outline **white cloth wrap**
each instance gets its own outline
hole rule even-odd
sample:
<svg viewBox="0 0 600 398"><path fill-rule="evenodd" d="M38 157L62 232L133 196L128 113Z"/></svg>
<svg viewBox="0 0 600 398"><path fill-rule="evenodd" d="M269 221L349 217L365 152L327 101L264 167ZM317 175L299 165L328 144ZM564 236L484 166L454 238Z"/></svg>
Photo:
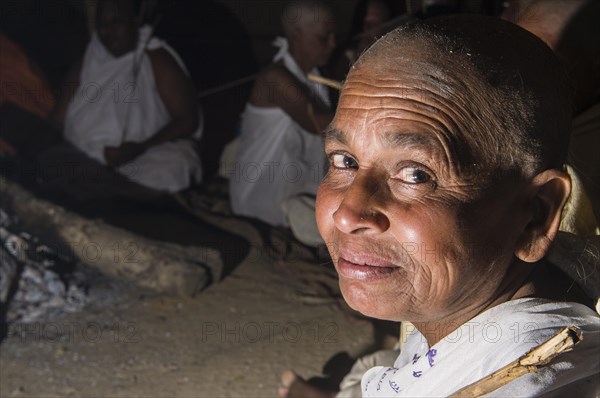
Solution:
<svg viewBox="0 0 600 398"><path fill-rule="evenodd" d="M321 84L308 79L306 74L302 70L289 52L289 45L287 39L281 37L277 37L273 44L280 49L273 59L273 63L282 60L287 69L298 79L309 88L312 93L317 95L322 102L327 106L331 106L331 104L327 87ZM320 77L321 75L320 71L315 67L309 73Z"/></svg>
<svg viewBox="0 0 600 398"><path fill-rule="evenodd" d="M126 142L141 142L148 139L167 124L170 120L170 116L158 92L151 63L145 51L163 48L171 54L184 72L188 73L183 63L175 51L164 42L151 36L151 27L145 26L140 29L138 44L135 50L119 57L114 57L99 40L98 35L94 33L85 53L80 78L80 83L67 110L65 121L65 138L89 156L104 164L104 148L110 146L117 147ZM194 149L191 140L178 140L153 147L131 162L117 169L134 181L152 188L174 192L186 188L193 180L198 181L201 177L200 161ZM194 138L200 138L202 131L202 123L194 134ZM137 78L134 78L134 65L139 66Z"/></svg>
<svg viewBox="0 0 600 398"><path fill-rule="evenodd" d="M598 388L597 380L600 363L600 318L597 313L581 304L552 302L548 300L532 298L524 298L501 304L477 316L454 331L437 331L447 336L430 348L424 336L415 329L410 335L393 367L376 367L369 370L363 377L361 385L363 397L411 397L446 396L494 372L550 338L565 326L575 325L581 328L584 339L573 351L562 354L540 372L523 376L487 395L491 397L557 395L576 390L580 393L591 394ZM590 378L596 378L596 383L589 383Z"/></svg>
<svg viewBox="0 0 600 398"><path fill-rule="evenodd" d="M522 396L598 396L600 365L600 321L598 301L600 294L600 241L597 237L583 238L560 231L546 260L571 277L595 305L595 311L579 303L559 302L536 298L524 298L503 303L480 314L455 330L435 330L444 338L430 348L423 335L414 328L393 366L377 366L367 371L362 378L361 388L364 397L402 397L447 396L481 379L520 357L531 349L546 341L564 327L574 325L581 328L584 340L570 352L561 354L539 372L525 375L487 395L491 397Z"/></svg>
<svg viewBox="0 0 600 398"><path fill-rule="evenodd" d="M288 226L289 222L281 209L282 202L286 199L299 194L315 195L319 184L325 172L325 160L322 138L305 130L299 125L284 111L278 107L258 107L248 103L242 116L240 144L235 165L229 170L231 203L234 213L260 219L272 225ZM326 87L308 80L289 52L284 51L279 57L287 69L327 105L331 104ZM311 73L320 74L316 68Z"/></svg>

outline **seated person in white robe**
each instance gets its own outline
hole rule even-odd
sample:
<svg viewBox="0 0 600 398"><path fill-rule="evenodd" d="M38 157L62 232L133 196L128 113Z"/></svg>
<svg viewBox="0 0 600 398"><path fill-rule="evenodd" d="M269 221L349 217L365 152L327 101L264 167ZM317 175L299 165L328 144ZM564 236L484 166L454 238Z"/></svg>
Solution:
<svg viewBox="0 0 600 398"><path fill-rule="evenodd" d="M335 45L333 16L329 8L316 1L293 2L283 13L282 22L287 39L278 39L281 50L275 57L275 62L261 73L256 82L242 118L240 143L236 161L229 171L231 203L234 213L257 218L272 225L289 226L298 238L308 244L322 243L314 219L314 195L325 171L325 158L322 148L322 132L333 116L326 87L308 80L307 73L319 74L317 67L326 64Z"/></svg>
<svg viewBox="0 0 600 398"><path fill-rule="evenodd" d="M148 187L171 192L179 191L201 180L201 166L192 137L199 138L201 131L199 107L194 87L182 62L174 51L165 43L151 36L151 27L138 28L136 23L133 1L101 0L97 7L96 30L88 46L81 64L75 66L71 73L71 87L64 91L54 115L55 123L64 126L65 138L90 157L119 171L131 180Z"/></svg>
<svg viewBox="0 0 600 398"><path fill-rule="evenodd" d="M579 328L584 339L570 351L560 354L545 366L491 389L486 396L598 396L600 365L600 321L598 301L598 244L592 246L568 239L562 249L556 239L564 206L571 192L571 181L565 167L571 125L572 93L565 70L550 48L526 30L502 20L479 16L441 18L399 28L383 37L360 57L345 81L334 120L325 133L325 150L331 165L317 193L316 220L339 276L340 289L349 306L367 316L392 321L407 321L415 325L394 364L370 368L361 379L362 397L446 397L476 382L518 359L571 324ZM280 396L326 396L323 392L306 390L307 384L292 373L285 372L279 392Z"/></svg>

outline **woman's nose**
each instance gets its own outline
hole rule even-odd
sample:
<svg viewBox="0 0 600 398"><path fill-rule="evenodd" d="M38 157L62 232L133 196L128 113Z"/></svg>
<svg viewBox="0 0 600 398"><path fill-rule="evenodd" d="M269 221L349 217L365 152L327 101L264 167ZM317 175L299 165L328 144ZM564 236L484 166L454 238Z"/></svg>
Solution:
<svg viewBox="0 0 600 398"><path fill-rule="evenodd" d="M338 208L333 214L334 223L339 230L348 234L373 234L382 233L388 230L390 226L390 222L385 212L385 191L388 186L384 183L378 182L376 178L365 174L356 177L347 190L343 193L343 197Z"/></svg>

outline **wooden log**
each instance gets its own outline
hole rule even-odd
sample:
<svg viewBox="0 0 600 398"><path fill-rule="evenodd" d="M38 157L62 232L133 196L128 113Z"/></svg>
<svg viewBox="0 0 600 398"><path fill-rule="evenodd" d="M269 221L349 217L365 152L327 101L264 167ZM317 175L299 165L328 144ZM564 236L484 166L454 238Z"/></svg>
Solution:
<svg viewBox="0 0 600 398"><path fill-rule="evenodd" d="M223 268L223 262L219 252L208 247L185 246L148 239L119 228L108 225L101 220L93 220L78 215L48 201L39 199L19 185L0 176L0 206L9 213L17 216L24 228L41 236L40 241L52 241L49 246L54 245L53 249L72 257L84 264L110 276L129 281L139 286L166 293L180 295L191 296L199 292L211 283L220 279Z"/></svg>
<svg viewBox="0 0 600 398"><path fill-rule="evenodd" d="M476 382L459 390L448 397L450 398L457 398L478 397L489 393L528 373L534 373L551 362L552 359L564 352L570 351L577 344L583 339L580 329L575 326L570 326L563 329L554 336L545 342L531 350L516 360L495 372Z"/></svg>

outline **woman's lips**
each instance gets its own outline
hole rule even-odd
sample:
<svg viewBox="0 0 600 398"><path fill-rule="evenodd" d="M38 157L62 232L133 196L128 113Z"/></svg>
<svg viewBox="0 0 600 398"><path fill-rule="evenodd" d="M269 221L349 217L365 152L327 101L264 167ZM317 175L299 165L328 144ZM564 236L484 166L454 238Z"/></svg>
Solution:
<svg viewBox="0 0 600 398"><path fill-rule="evenodd" d="M340 257L338 260L337 269L340 276L351 279L366 281L371 281L381 279L386 277L397 269L397 267L391 264L384 264L380 262L376 265L366 264L360 265Z"/></svg>

